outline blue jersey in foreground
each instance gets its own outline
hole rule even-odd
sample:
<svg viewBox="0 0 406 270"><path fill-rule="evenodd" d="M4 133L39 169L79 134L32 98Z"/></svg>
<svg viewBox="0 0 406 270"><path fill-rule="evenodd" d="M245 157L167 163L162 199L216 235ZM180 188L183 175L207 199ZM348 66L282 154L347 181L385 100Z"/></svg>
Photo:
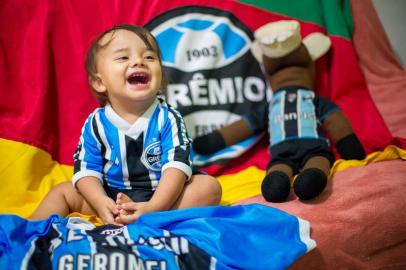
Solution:
<svg viewBox="0 0 406 270"><path fill-rule="evenodd" d="M97 227L79 218L63 218L55 215L44 221L28 221L13 215L0 215L0 269L168 269L285 269L299 258L315 247L315 243L309 236L309 223L277 209L257 204L227 207L221 206L212 206L152 213L144 215L136 223L122 227L108 225Z"/></svg>

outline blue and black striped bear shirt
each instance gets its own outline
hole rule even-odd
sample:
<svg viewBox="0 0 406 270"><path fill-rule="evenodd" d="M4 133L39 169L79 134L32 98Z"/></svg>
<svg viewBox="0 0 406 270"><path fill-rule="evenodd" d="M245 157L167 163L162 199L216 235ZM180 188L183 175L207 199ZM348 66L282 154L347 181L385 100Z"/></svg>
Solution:
<svg viewBox="0 0 406 270"><path fill-rule="evenodd" d="M248 122L252 130L256 133L266 130L267 128L270 135L270 145L273 146L283 141L295 139L320 139L328 142L322 130L321 125L327 116L334 111L340 109L337 105L331 101L325 98L316 95L312 90L301 87L284 87L274 92L272 99L269 105L258 108L255 112L245 116L246 121Z"/></svg>

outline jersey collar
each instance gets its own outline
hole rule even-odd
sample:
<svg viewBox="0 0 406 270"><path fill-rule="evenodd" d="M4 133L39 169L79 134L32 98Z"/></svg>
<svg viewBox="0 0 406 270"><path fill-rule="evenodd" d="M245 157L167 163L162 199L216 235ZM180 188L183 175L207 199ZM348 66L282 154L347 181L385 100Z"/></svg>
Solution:
<svg viewBox="0 0 406 270"><path fill-rule="evenodd" d="M109 103L105 105L105 114L108 120L122 132L131 137L136 138L147 128L148 122L156 108L159 102L156 98L149 108L131 125L119 115L117 114Z"/></svg>

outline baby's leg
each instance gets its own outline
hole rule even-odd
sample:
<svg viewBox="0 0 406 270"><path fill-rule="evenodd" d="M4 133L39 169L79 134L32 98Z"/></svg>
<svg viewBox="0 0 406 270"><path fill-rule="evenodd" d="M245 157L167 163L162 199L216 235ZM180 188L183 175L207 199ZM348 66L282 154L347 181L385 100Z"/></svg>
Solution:
<svg viewBox="0 0 406 270"><path fill-rule="evenodd" d="M35 220L48 218L51 214L57 214L61 216L66 216L70 213L75 212L79 212L83 214L87 214L92 215L96 213L88 204L80 194L73 186L71 182L64 182L54 187L45 197L34 212L29 219Z"/></svg>
<svg viewBox="0 0 406 270"><path fill-rule="evenodd" d="M217 179L211 176L201 174L203 175L193 175L189 182L185 186L183 191L181 195L172 208L173 209L188 208L198 206L218 205L221 199L222 191L221 187Z"/></svg>

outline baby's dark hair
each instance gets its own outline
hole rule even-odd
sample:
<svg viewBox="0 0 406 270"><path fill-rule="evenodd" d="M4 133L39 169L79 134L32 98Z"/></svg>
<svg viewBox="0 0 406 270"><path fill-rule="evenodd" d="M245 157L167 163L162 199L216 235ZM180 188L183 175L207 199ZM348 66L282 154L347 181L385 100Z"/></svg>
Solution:
<svg viewBox="0 0 406 270"><path fill-rule="evenodd" d="M107 93L100 93L94 90L90 82L93 78L94 79L97 72L96 61L98 51L108 46L112 39L104 44L100 44L101 39L108 34L114 34L115 31L120 30L126 30L134 33L144 42L148 49L154 51L157 55L163 72L162 62L161 59L161 55L158 44L156 40L152 34L146 29L140 26L127 24L123 24L121 25L116 25L100 34L92 43L87 52L85 62L85 68L88 76L89 84L93 93L96 97L100 105L103 106L107 103L108 99ZM163 73L162 79L161 90L166 89L166 81Z"/></svg>

